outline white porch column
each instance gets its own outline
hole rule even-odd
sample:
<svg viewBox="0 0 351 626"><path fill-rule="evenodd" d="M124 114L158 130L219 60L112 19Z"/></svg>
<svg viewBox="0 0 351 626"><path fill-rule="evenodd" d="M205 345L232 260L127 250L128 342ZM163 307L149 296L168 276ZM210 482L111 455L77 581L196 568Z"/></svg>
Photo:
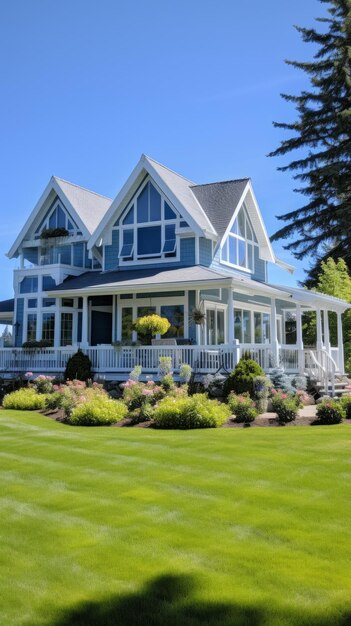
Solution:
<svg viewBox="0 0 351 626"><path fill-rule="evenodd" d="M301 305L296 303L296 344L298 351L298 363L299 373L303 374L304 370L304 355L303 351L304 345L303 347L302 324L302 318Z"/></svg>
<svg viewBox="0 0 351 626"><path fill-rule="evenodd" d="M233 344L234 340L234 312L233 293L232 288L229 289L228 302L228 342L229 344Z"/></svg>
<svg viewBox="0 0 351 626"><path fill-rule="evenodd" d="M61 311L59 310L55 312L55 316L54 337L54 347L60 347L61 339Z"/></svg>
<svg viewBox="0 0 351 626"><path fill-rule="evenodd" d="M316 327L317 339L316 344L317 350L321 350L323 347L322 334L321 313L320 309L316 307Z"/></svg>
<svg viewBox="0 0 351 626"><path fill-rule="evenodd" d="M344 373L344 354L343 337L342 316L341 312L337 312L337 334L338 350L338 354L339 368L341 373Z"/></svg>
<svg viewBox="0 0 351 626"><path fill-rule="evenodd" d="M89 343L88 334L88 330L89 326L88 321L88 297L83 295L82 323L82 339L81 343L83 347L88 347Z"/></svg>
<svg viewBox="0 0 351 626"><path fill-rule="evenodd" d="M329 323L329 319L328 310L324 308L323 312L324 320L324 345L329 355L330 353L330 344Z"/></svg>
<svg viewBox="0 0 351 626"><path fill-rule="evenodd" d="M36 341L40 341L42 337L42 313L39 309L37 313L36 330Z"/></svg>
<svg viewBox="0 0 351 626"><path fill-rule="evenodd" d="M206 320L205 323L203 327L201 325L197 324L195 325L196 331L196 344L199 345L201 344L201 335L202 327L204 330L204 334L205 332L205 328ZM197 289L195 295L195 305L197 309L200 305L200 290Z"/></svg>
<svg viewBox="0 0 351 626"><path fill-rule="evenodd" d="M276 307L276 303L275 298L271 298L271 308L270 325L271 343L272 347L273 365L277 367L279 364L279 349L277 335L277 324Z"/></svg>

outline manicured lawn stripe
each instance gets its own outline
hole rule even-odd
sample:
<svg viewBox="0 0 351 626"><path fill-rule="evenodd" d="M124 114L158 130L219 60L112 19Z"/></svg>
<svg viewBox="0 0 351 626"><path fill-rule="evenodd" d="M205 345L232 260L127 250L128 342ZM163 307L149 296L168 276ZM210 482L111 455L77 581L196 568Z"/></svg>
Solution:
<svg viewBox="0 0 351 626"><path fill-rule="evenodd" d="M127 624L183 626L249 624L264 626L345 624L346 615L351 614L350 588L351 530L348 522L351 513L350 492L350 426L267 429L223 429L185 432L111 428L76 428L62 425L38 414L0 411L0 536L2 547L0 558L0 582L1 586L0 623L10 626L123 626Z"/></svg>

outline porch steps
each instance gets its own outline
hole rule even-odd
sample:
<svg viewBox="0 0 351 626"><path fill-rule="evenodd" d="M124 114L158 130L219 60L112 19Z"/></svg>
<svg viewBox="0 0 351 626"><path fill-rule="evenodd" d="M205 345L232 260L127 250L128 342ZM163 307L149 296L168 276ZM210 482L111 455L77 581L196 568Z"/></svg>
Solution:
<svg viewBox="0 0 351 626"><path fill-rule="evenodd" d="M351 382L346 375L336 374L336 378L334 386L334 397L341 397L345 395L351 395L351 388L346 388L351 386ZM315 382L315 388L320 396L327 395L331 396L333 392L332 386L329 382L327 390L325 384L320 382Z"/></svg>

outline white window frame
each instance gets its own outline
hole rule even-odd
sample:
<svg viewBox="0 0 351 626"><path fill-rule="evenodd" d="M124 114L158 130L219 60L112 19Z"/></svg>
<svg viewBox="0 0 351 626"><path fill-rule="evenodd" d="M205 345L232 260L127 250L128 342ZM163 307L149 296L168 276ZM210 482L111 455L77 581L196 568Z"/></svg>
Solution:
<svg viewBox="0 0 351 626"><path fill-rule="evenodd" d="M177 232L180 227L180 221L185 221L150 176L143 183L142 187L138 191L121 214L118 221L118 226L114 226L112 230L119 230L119 248L118 253L119 261L119 265L125 267L146 264L172 263L180 260L180 241ZM139 223L137 221L137 200L145 188L148 183L152 184L161 196L161 219L156 221ZM161 226L161 240L160 253L153 256L149 254L138 256L137 250L138 240L138 228L146 228L152 226ZM165 243L165 233L167 225L175 225L175 256L166 256L163 250ZM133 230L133 260L126 260L120 256L123 246L123 232L126 230ZM165 204L166 202L175 214L176 218L168 220L165 219ZM133 223L127 224L123 224L123 220L132 208L134 206Z"/></svg>
<svg viewBox="0 0 351 626"><path fill-rule="evenodd" d="M117 340L122 341L122 308L133 308L133 320L137 319L137 309L143 306L147 307L148 306L156 308L156 314L161 315L161 306L175 305L184 306L184 338L188 337L189 328L188 309L187 305L188 299L188 293L186 290L184 296L169 296L166 302L164 297L159 297L151 295L149 298L136 298L136 294L131 298L118 298L117 305L117 318L118 322L117 327ZM137 342L137 335L136 331L133 331L132 338L132 342Z"/></svg>
<svg viewBox="0 0 351 626"><path fill-rule="evenodd" d="M240 211L243 211L245 216L245 235L244 237L229 230L223 243L220 248L220 263L251 274L255 273L255 247L259 250L259 244L252 239L247 239L247 221L254 236L254 231L244 203L243 203L234 218L231 227L231 229L239 216ZM231 263L229 259L229 239L234 238L237 242L242 241L245 243L245 256L247 265L243 266L238 264ZM249 256L248 252L250 244L252 247L252 269L249 268L248 263ZM226 250L226 255L227 259L224 258L223 251Z"/></svg>

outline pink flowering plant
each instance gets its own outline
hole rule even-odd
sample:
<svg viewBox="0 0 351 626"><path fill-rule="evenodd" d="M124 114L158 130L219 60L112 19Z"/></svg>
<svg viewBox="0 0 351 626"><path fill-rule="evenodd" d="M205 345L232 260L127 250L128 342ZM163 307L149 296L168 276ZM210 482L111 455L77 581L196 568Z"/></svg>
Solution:
<svg viewBox="0 0 351 626"><path fill-rule="evenodd" d="M46 403L46 407L48 410L63 409L67 418L69 417L73 409L83 403L92 400L96 397L108 397L108 394L104 391L103 386L97 383L86 382L78 380L67 380L65 384L59 385L53 385L53 393L47 396Z"/></svg>
<svg viewBox="0 0 351 626"><path fill-rule="evenodd" d="M54 377L42 375L38 375L35 379L31 381L31 383L34 387L38 393L45 394L49 394L53 392L53 383Z"/></svg>
<svg viewBox="0 0 351 626"><path fill-rule="evenodd" d="M295 420L298 414L298 410L301 405L299 397L295 394L289 394L279 390L273 394L271 399L273 411L277 414L277 417L280 424L284 424Z"/></svg>
<svg viewBox="0 0 351 626"><path fill-rule="evenodd" d="M245 393L237 395L232 391L227 398L227 402L236 422L246 423L250 423L257 417L258 413L255 402L251 398L249 393Z"/></svg>
<svg viewBox="0 0 351 626"><path fill-rule="evenodd" d="M122 385L123 391L123 400L127 407L129 415L133 423L150 420L152 418L153 408L158 401L166 395L164 389L151 380L144 383L130 379Z"/></svg>

